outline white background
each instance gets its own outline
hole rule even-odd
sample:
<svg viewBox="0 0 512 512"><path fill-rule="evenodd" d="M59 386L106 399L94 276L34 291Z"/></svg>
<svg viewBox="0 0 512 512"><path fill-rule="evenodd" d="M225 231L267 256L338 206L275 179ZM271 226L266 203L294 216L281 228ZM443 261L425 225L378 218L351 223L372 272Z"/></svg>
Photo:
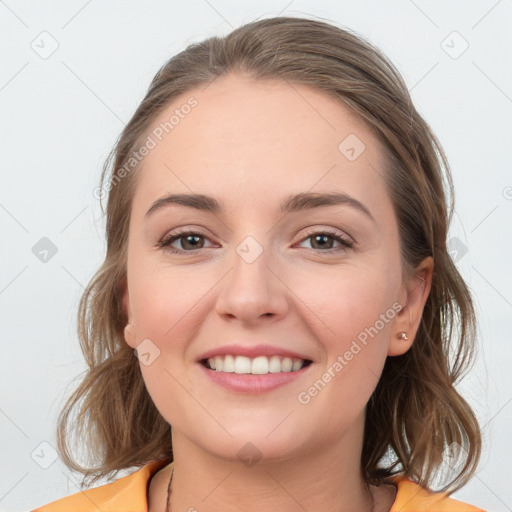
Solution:
<svg viewBox="0 0 512 512"><path fill-rule="evenodd" d="M512 221L512 56L512 1L341 1L260 0L257 5L229 0L153 1L143 2L83 0L35 2L8 0L0 3L0 108L1 172L0 205L1 241L0 307L2 346L0 361L0 511L23 511L78 491L76 474L70 474L60 460L52 460L57 413L84 367L76 335L76 313L79 296L104 257L104 219L92 191L98 184L102 163L124 125L129 120L159 66L188 44L213 35L224 35L243 23L279 14L322 18L360 33L382 49L402 73L418 109L440 139L451 164L456 190L456 211L451 232L468 250L457 262L474 295L479 319L479 347L477 364L460 389L474 407L484 429L485 448L477 476L455 497L493 511L512 511L512 488L510 481L512 398L512 318ZM33 254L32 247L43 237L48 237L59 251L44 264ZM51 48L51 37L59 44L55 52L44 60L30 46ZM457 58L452 58L464 48L464 39L470 46Z"/></svg>

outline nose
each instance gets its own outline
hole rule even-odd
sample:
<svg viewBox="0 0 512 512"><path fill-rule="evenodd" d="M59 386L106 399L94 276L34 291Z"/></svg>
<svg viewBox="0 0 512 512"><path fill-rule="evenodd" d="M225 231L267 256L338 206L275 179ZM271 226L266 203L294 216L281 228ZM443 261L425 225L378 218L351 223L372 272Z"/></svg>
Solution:
<svg viewBox="0 0 512 512"><path fill-rule="evenodd" d="M220 291L217 298L216 309L218 314L232 321L236 319L247 325L255 325L264 321L275 321L285 316L289 307L289 289L285 281L285 276L279 271L279 267L270 256L269 252L249 237L248 241L239 245L234 254L231 267L224 279L219 283Z"/></svg>

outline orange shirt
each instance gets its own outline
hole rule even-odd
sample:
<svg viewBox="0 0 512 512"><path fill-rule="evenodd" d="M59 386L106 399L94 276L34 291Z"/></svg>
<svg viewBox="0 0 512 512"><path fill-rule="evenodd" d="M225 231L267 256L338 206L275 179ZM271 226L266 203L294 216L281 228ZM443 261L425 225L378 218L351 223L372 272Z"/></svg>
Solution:
<svg viewBox="0 0 512 512"><path fill-rule="evenodd" d="M32 510L32 512L148 512L147 494L150 477L165 465L164 461L157 460L145 465L130 475L120 478L114 482L79 492L52 502L42 507ZM441 493L431 493L410 480L402 478L395 478L394 482L397 486L397 494L390 512L485 512L484 510L448 497Z"/></svg>

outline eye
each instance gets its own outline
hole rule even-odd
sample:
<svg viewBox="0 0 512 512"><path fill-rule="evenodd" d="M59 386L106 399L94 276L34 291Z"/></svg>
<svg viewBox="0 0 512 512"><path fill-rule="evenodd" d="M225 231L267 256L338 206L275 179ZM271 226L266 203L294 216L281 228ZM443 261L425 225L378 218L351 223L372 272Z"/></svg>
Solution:
<svg viewBox="0 0 512 512"><path fill-rule="evenodd" d="M337 232L329 230L323 230L309 233L307 237L303 239L302 243L308 240L312 239L313 250L318 248L323 249L321 252L339 252L344 251L354 246L354 242ZM332 239L341 245L336 248L332 247L333 243L327 240Z"/></svg>
<svg viewBox="0 0 512 512"><path fill-rule="evenodd" d="M173 232L165 236L158 242L157 247L162 248L169 252L179 254L190 253L205 248L203 243L201 243L201 239L207 239L207 237L199 232L185 229ZM311 238L313 247L312 250L318 249L322 252L328 252L328 253L344 251L354 246L354 242L337 232L328 230L324 230L309 233L307 237L303 239L301 243L303 243ZM180 243L182 248L177 248L172 246L177 240L182 240ZM329 238L340 244L337 248L333 248L333 242L328 242Z"/></svg>
<svg viewBox="0 0 512 512"><path fill-rule="evenodd" d="M206 239L206 237L199 232L188 230L180 230L180 231L171 233L165 236L158 242L157 246L166 250L172 253L189 253L203 248L200 239ZM182 249L174 248L171 244L181 239L184 239L181 243Z"/></svg>

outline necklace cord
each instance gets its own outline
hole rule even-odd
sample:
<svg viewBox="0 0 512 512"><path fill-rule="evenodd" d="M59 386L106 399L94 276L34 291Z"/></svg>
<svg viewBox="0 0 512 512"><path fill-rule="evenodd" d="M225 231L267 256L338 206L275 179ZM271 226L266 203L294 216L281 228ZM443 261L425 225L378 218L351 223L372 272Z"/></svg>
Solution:
<svg viewBox="0 0 512 512"><path fill-rule="evenodd" d="M170 512L170 501L171 489L171 485L173 477L174 471L174 464L171 473L167 490L167 498L165 512Z"/></svg>

